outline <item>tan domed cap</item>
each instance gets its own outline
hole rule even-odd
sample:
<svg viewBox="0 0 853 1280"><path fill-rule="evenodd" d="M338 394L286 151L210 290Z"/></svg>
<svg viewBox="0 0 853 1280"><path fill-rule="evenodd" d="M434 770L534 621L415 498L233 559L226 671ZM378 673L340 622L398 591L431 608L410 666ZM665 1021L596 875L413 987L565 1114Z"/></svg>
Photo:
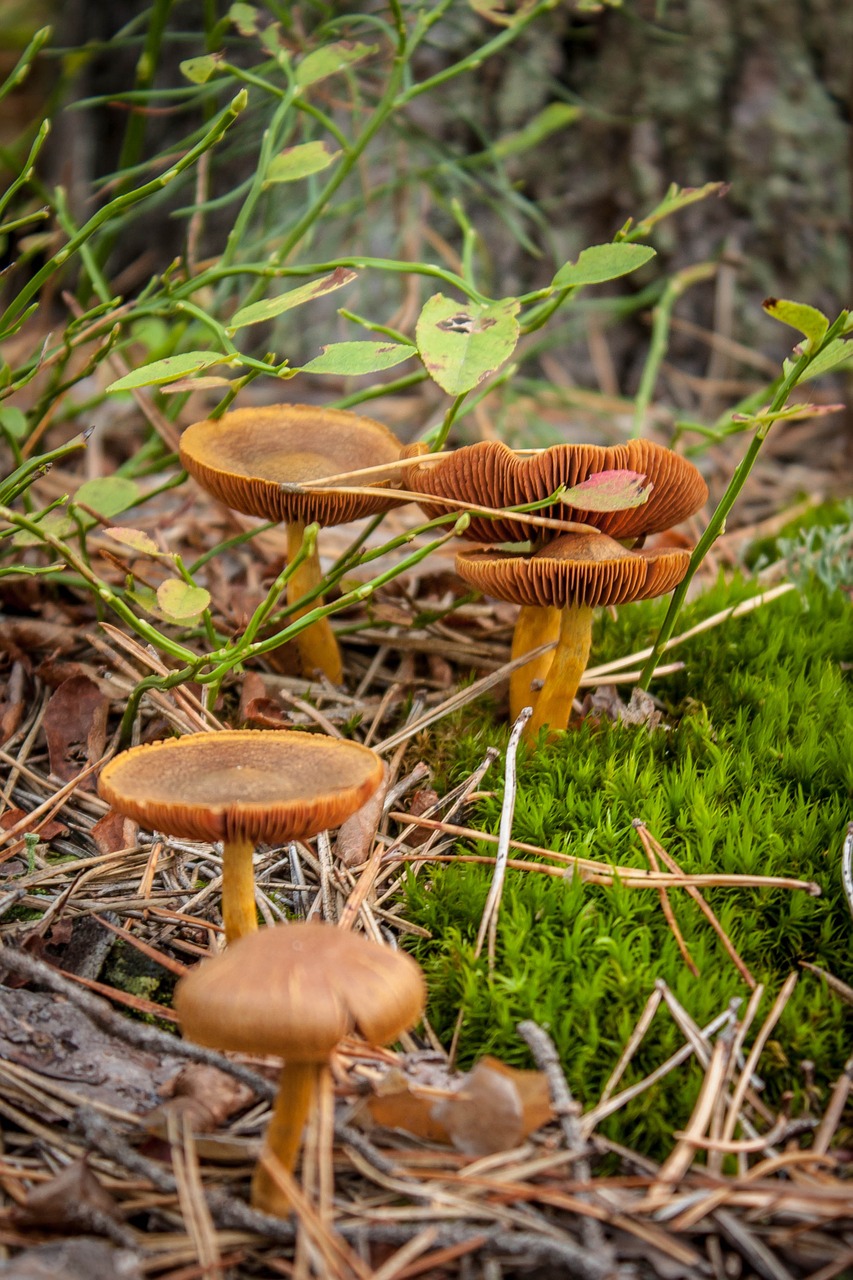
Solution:
<svg viewBox="0 0 853 1280"><path fill-rule="evenodd" d="M685 576L691 555L687 550L629 550L605 534L566 534L545 545L539 552L528 556L486 551L460 552L456 558L456 572L473 587L498 599L524 605L564 608L574 605L598 606L615 605L666 594Z"/></svg>
<svg viewBox="0 0 853 1280"><path fill-rule="evenodd" d="M427 996L423 974L411 956L324 923L297 923L270 927L239 939L220 955L204 961L176 984L174 1006L185 1035L202 1045L240 1052L277 1054L292 1062L324 1062L341 1038L355 1032L374 1044L389 1044L421 1017Z"/></svg>
<svg viewBox="0 0 853 1280"><path fill-rule="evenodd" d="M205 419L186 428L180 440L180 462L205 490L233 509L275 521L312 523L330 526L389 509L402 500L373 495L308 493L295 495L281 490L281 483L298 483L399 461L404 448L399 440L383 423L345 411L295 404L238 409L217 420Z"/></svg>
<svg viewBox="0 0 853 1280"><path fill-rule="evenodd" d="M131 748L115 757L100 773L99 793L114 809L147 827L189 840L247 840L270 843L307 838L325 829L337 827L372 795L383 778L382 760L371 750L357 743L308 733L285 731L228 730L219 732L200 733Z"/></svg>
<svg viewBox="0 0 853 1280"><path fill-rule="evenodd" d="M632 440L623 445L605 447L585 444L558 445L529 455L518 454L500 441L489 441L463 447L433 465L427 461L410 469L405 480L410 490L440 499L419 503L431 519L450 510L439 503L442 496L491 507L511 507L542 500L563 485L570 488L605 470L630 470L644 475L653 488L644 505L619 511L595 512L561 503L539 510L538 515L572 520L591 525L615 538L632 538L670 528L698 510L708 498L707 485L694 465L671 450L649 440ZM473 517L464 537L481 542L522 542L531 538L531 526L508 518L495 520Z"/></svg>

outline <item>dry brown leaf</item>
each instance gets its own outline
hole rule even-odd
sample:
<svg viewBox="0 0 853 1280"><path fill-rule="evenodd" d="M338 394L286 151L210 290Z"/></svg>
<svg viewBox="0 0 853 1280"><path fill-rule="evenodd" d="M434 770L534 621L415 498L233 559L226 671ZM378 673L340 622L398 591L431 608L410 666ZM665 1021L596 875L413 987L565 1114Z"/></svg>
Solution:
<svg viewBox="0 0 853 1280"><path fill-rule="evenodd" d="M137 825L133 821L114 811L110 810L100 819L96 823L92 829L91 834L99 853L106 854L135 846Z"/></svg>
<svg viewBox="0 0 853 1280"><path fill-rule="evenodd" d="M117 1221L119 1215L115 1200L103 1187L83 1157L72 1162L50 1181L33 1186L29 1191L24 1205L13 1211L14 1220L23 1225L40 1225L52 1228L91 1229L98 1214Z"/></svg>
<svg viewBox="0 0 853 1280"><path fill-rule="evenodd" d="M191 1062L161 1088L167 1100L144 1117L144 1123L147 1131L166 1138L169 1117L177 1115L187 1119L194 1133L209 1133L220 1127L235 1113L245 1108L255 1098L252 1090L231 1076L213 1067Z"/></svg>
<svg viewBox="0 0 853 1280"><path fill-rule="evenodd" d="M51 772L64 781L70 781L88 764L98 760L104 752L109 703L96 684L86 676L80 675L66 679L52 695L45 710L43 724L48 746ZM91 775L80 784L87 789L94 789L95 781Z"/></svg>
<svg viewBox="0 0 853 1280"><path fill-rule="evenodd" d="M388 784L388 774L387 765L383 765L383 779L379 787L361 808L344 821L339 830L334 851L345 866L352 867L364 863L370 855L382 816L383 806Z"/></svg>

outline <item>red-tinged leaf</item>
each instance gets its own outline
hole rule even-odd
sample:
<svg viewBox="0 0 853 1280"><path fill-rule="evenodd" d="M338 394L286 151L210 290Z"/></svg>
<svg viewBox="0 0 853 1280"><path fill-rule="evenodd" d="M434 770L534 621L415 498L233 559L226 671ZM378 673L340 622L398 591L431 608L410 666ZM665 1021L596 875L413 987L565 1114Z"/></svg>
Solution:
<svg viewBox="0 0 853 1280"><path fill-rule="evenodd" d="M652 484L647 484L645 475L626 469L621 469L595 473L586 480L565 491L561 500L567 505L588 511L605 512L633 508L644 504L651 494Z"/></svg>

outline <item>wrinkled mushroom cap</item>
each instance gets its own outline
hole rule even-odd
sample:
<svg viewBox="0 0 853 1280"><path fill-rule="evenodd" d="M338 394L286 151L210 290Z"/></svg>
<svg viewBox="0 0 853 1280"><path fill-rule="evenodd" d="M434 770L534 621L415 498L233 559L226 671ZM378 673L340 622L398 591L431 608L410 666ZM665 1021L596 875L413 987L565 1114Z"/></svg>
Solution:
<svg viewBox="0 0 853 1280"><path fill-rule="evenodd" d="M373 795L383 776L382 760L371 750L357 743L307 733L284 731L227 730L186 736L131 748L115 757L101 772L98 792L113 808L150 829L193 840L246 839L270 843L306 838L326 828L336 827Z"/></svg>
<svg viewBox="0 0 853 1280"><path fill-rule="evenodd" d="M404 446L384 424L346 411L299 405L279 405L235 410L216 420L206 419L188 426L180 439L180 462L207 492L237 511L287 523L316 521L325 526L343 523L396 506L400 500L355 494L291 494L280 490L283 482L302 482L399 461ZM380 483L368 479L371 488Z"/></svg>
<svg viewBox="0 0 853 1280"><path fill-rule="evenodd" d="M660 596L670 591L685 575L691 557L687 550L629 550L605 534L565 534L545 545L540 551L529 556L487 551L460 552L456 558L456 571L464 580L484 593L498 599L524 605L564 608L574 605L599 606L613 605Z"/></svg>
<svg viewBox="0 0 853 1280"><path fill-rule="evenodd" d="M292 1062L324 1062L341 1038L355 1032L376 1045L390 1043L419 1019L425 1004L425 982L418 964L409 956L325 923L299 923L269 927L239 939L220 955L204 961L176 985L174 1005L185 1036L205 1046L241 1052L277 1054Z"/></svg>
<svg viewBox="0 0 853 1280"><path fill-rule="evenodd" d="M408 471L406 483L411 490L440 500L419 503L430 519L449 510L441 505L441 496L491 507L511 507L542 500L563 485L570 488L600 471L630 470L644 475L652 487L649 498L642 506L610 512L593 512L561 503L536 511L538 515L587 523L615 538L632 538L670 528L698 510L708 498L708 489L696 467L676 453L650 440L633 440L623 445L605 447L585 444L558 445L530 455L520 455L501 442L489 441L463 447L433 465L426 461ZM509 518L495 520L473 517L464 535L469 540L489 543L528 541L533 527Z"/></svg>

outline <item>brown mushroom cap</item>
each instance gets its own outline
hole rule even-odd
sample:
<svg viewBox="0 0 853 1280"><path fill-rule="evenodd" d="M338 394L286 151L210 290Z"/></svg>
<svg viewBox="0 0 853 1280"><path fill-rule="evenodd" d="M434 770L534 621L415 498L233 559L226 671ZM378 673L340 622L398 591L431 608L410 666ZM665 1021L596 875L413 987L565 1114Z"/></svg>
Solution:
<svg viewBox="0 0 853 1280"><path fill-rule="evenodd" d="M456 571L464 580L481 591L498 599L524 605L564 608L574 605L598 606L613 605L664 595L682 580L689 564L690 554L687 550L629 550L605 534L566 534L548 543L539 551L529 556L487 551L460 552L456 558Z"/></svg>
<svg viewBox="0 0 853 1280"><path fill-rule="evenodd" d="M195 734L131 748L114 758L100 773L99 794L115 809L147 827L191 840L245 840L270 842L306 838L324 829L336 827L371 796L383 778L382 760L371 750L357 743L307 733L284 731L231 730Z"/></svg>
<svg viewBox="0 0 853 1280"><path fill-rule="evenodd" d="M290 494L279 489L282 482L302 482L399 461L404 446L388 428L376 421L347 411L299 405L280 405L236 410L217 420L206 419L188 426L180 440L181 463L209 493L235 510L276 521L309 523L316 521L325 526L343 523L396 506L400 500L355 494Z"/></svg>
<svg viewBox="0 0 853 1280"><path fill-rule="evenodd" d="M346 1034L359 1033L373 1044L389 1043L418 1020L426 1002L424 975L409 955L377 944L362 936L314 922L272 926L239 939L220 955L204 961L176 985L174 1005L185 1035L205 1046L241 1052L277 1054L292 1062L323 1062Z"/></svg>
<svg viewBox="0 0 853 1280"><path fill-rule="evenodd" d="M539 510L538 515L587 523L615 538L632 538L669 528L699 509L708 497L708 488L696 467L676 453L650 440L633 440L623 445L605 447L585 444L558 445L530 455L519 455L500 441L488 441L462 447L434 465L426 461L410 469L405 480L410 490L437 498L448 497L490 507L517 506L544 499L563 485L571 488L598 472L627 469L643 474L653 486L648 500L640 507L608 512L593 512L561 503ZM473 517L464 536L470 540L490 543L527 541L531 536L531 526L508 518L495 520ZM419 503L430 519L450 509L429 500Z"/></svg>

